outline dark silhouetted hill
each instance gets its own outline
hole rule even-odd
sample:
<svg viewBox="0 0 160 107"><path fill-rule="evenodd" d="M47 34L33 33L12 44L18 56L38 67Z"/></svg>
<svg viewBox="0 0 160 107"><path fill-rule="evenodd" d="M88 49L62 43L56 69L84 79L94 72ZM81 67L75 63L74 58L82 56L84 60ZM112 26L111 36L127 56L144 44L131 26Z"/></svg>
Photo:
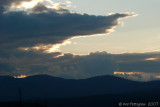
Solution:
<svg viewBox="0 0 160 107"><path fill-rule="evenodd" d="M85 96L106 95L128 95L132 94L137 95L143 95L147 94L149 95L156 94L156 95L160 94L160 81L143 82L139 82L128 80L118 77L108 75L104 76L100 76L86 79L81 79L77 80L71 79L66 79L55 77L54 77L47 75L37 75L35 76L31 76L24 78L15 78L7 76L1 76L0 79L0 102L9 101L18 101L18 94L19 96L18 90L21 89L22 95L22 100L30 100L43 99L48 98L46 99L64 98L85 97Z"/></svg>

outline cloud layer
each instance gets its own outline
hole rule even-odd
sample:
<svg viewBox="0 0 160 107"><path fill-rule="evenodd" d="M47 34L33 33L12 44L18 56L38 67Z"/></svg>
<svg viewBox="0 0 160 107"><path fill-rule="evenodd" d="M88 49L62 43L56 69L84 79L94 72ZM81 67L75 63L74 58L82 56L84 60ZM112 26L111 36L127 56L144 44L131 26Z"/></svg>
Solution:
<svg viewBox="0 0 160 107"><path fill-rule="evenodd" d="M121 54L113 55L114 59L117 61L118 65L118 72L113 73L115 74L115 75L123 77L129 79L143 81L147 81L151 80L160 79L160 70L159 72L160 66L159 67L160 63L160 52L150 52L146 53L137 53L125 54Z"/></svg>
<svg viewBox="0 0 160 107"><path fill-rule="evenodd" d="M111 14L107 16L100 16L85 14L74 13L63 7L64 4L55 4L49 0L38 0L37 4L30 8L25 10L15 10L11 7L21 6L25 2L31 2L34 0L0 0L0 51L0 75L19 75L23 74L27 75L42 74L46 74L68 78L86 78L94 76L112 74L117 70L117 64L110 53L102 52L90 53L89 55L81 56L70 54L65 54L60 52L48 53L44 53L43 48L50 48L47 46L55 45L58 43L62 43L66 40L74 37L83 36L89 36L101 34L108 34L120 23L120 19L127 18L130 16L134 16L137 14L131 13L119 13ZM46 4L51 3L48 5Z"/></svg>
<svg viewBox="0 0 160 107"><path fill-rule="evenodd" d="M0 4L4 6L10 6L12 4L17 4L17 5L21 3L21 2L28 1L28 2L33 0L0 0Z"/></svg>
<svg viewBox="0 0 160 107"><path fill-rule="evenodd" d="M67 78L77 78L75 79L83 78L87 78L95 76L106 75L113 75L113 72L117 70L117 66L115 61L112 57L112 55L105 52L99 52L91 53L88 55L81 56L77 55L69 54L65 54L62 56L59 55L63 54L59 52L55 53L50 53L34 52L32 51L28 52L22 51L24 52L15 53L13 56L13 57L6 59L6 58L1 62L0 63L0 74L3 75L7 75L5 74L12 75L22 75L20 74L27 75L47 74L49 74L50 75Z"/></svg>
<svg viewBox="0 0 160 107"><path fill-rule="evenodd" d="M100 34L106 34L117 25L119 24L119 19L124 18L136 15L133 13L116 13L111 15L105 16L98 16L85 14L73 13L68 10L63 8L58 5L57 8L50 8L43 4L39 3L32 8L30 14L26 11L7 11L1 12L0 17L0 48L1 50L8 49L16 49L19 47L30 47L34 46L38 44L53 44L60 43L64 42L64 40L74 37L79 36L84 36ZM28 1L32 1L30 0L9 0L5 1L0 1L1 7L7 6L5 5L10 6L11 4L15 4L19 5L19 3Z"/></svg>
<svg viewBox="0 0 160 107"><path fill-rule="evenodd" d="M109 33L111 29L117 25L118 25L119 21L117 21L121 18L124 18L130 16L134 15L133 14L125 13L119 14L119 13L107 16L98 16L83 14L83 15L75 13L65 13L61 14L57 13L54 11L49 11L46 13L47 12L41 13L33 13L27 14L24 12L11 12L4 14L0 14L0 36L0 43L1 45L16 48L22 46L20 47L27 46L33 46L37 44L52 44L61 43L65 40L73 37L80 36L85 36L89 35L102 34Z"/></svg>

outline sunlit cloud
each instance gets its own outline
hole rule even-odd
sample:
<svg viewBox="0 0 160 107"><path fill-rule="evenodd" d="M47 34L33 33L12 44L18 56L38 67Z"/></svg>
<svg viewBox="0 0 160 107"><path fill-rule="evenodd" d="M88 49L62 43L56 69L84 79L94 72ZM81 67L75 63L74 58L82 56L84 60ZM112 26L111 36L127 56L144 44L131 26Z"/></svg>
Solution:
<svg viewBox="0 0 160 107"><path fill-rule="evenodd" d="M66 41L60 44L51 45L53 46L51 47L46 50L45 51L45 52L50 53L55 52L59 52L60 50L58 49L62 46L66 46L65 45L71 44L71 41Z"/></svg>
<svg viewBox="0 0 160 107"><path fill-rule="evenodd" d="M59 48L62 46L68 45L72 43L72 42L68 40L64 42L59 44L46 44L48 45L41 44L31 47L21 47L17 49L25 51L32 51L30 50L35 51L41 51L45 53L49 53L60 52ZM62 55L57 55L60 56L64 56ZM74 44L76 44L75 42Z"/></svg>
<svg viewBox="0 0 160 107"><path fill-rule="evenodd" d="M160 75L160 73L145 72L137 72L139 71L135 72L137 71L133 72L121 72L115 71L114 74L115 76L119 76L120 77L129 79L137 81L149 81L153 80L160 79L160 76L156 76L159 75Z"/></svg>
<svg viewBox="0 0 160 107"><path fill-rule="evenodd" d="M160 78L160 76L155 76L156 78Z"/></svg>
<svg viewBox="0 0 160 107"><path fill-rule="evenodd" d="M65 6L70 7L71 7L72 3L71 1L66 1L64 2L68 5Z"/></svg>
<svg viewBox="0 0 160 107"><path fill-rule="evenodd" d="M18 4L14 3L12 3L9 9L10 11L13 10L24 10L32 8L37 4L40 2L44 1L42 0L33 0L29 1L22 1Z"/></svg>
<svg viewBox="0 0 160 107"><path fill-rule="evenodd" d="M155 61L160 59L160 58L147 58L144 60L149 61Z"/></svg>
<svg viewBox="0 0 160 107"><path fill-rule="evenodd" d="M33 11L32 8L33 10L36 6L40 6L38 7L42 9L45 7L47 9L53 9L58 10L65 9L67 7L71 7L72 3L70 1L60 2L56 3L58 2L54 2L51 0L31 0L27 1L20 1L20 3L11 3L11 5L9 6L7 11L28 11L29 13ZM41 6L43 7L40 7Z"/></svg>
<svg viewBox="0 0 160 107"><path fill-rule="evenodd" d="M38 2L39 1L33 1L29 2L23 2L20 6L19 8L31 8L35 6Z"/></svg>
<svg viewBox="0 0 160 107"><path fill-rule="evenodd" d="M115 70L114 75L129 75L138 74L142 74L144 72L116 72Z"/></svg>
<svg viewBox="0 0 160 107"><path fill-rule="evenodd" d="M57 58L61 57L65 55L64 53L61 53L55 56L53 56L53 58Z"/></svg>
<svg viewBox="0 0 160 107"><path fill-rule="evenodd" d="M28 76L26 75L21 75L17 76L12 76L15 78L26 78Z"/></svg>

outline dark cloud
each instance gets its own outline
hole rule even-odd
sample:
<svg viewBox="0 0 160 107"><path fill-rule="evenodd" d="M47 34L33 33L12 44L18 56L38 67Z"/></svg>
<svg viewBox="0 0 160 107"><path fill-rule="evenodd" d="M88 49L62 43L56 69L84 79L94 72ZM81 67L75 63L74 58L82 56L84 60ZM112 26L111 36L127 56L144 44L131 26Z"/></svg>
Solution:
<svg viewBox="0 0 160 107"><path fill-rule="evenodd" d="M122 54L117 54L113 55L113 56L119 65L119 69L124 72L133 72L131 71L137 72L135 71L140 72L153 72L160 73L159 68L160 70L160 52L149 52L147 53L134 53L128 54L130 53Z"/></svg>
<svg viewBox="0 0 160 107"><path fill-rule="evenodd" d="M145 72L159 72L160 74L159 68L160 70L160 66L158 65L160 65L160 61L136 61L138 62L126 63L120 63L119 66L121 71L126 72L135 71L140 72L138 71Z"/></svg>
<svg viewBox="0 0 160 107"><path fill-rule="evenodd" d="M43 5L39 4L37 4L33 9L32 7L33 12L29 13L28 13L24 11L11 11L4 13L0 14L0 51L1 49L0 56L2 58L4 57L10 59L10 60L13 64L12 59L17 57L13 55L19 54L19 50L17 50L21 47L30 47L34 46L38 44L52 44L61 43L67 39L78 36L85 36L99 34L109 33L112 28L119 24L119 19L122 18L126 18L126 17L135 15L136 14L124 13L118 13L107 16L99 16L84 14L82 14L67 12L68 11L60 7L58 10L54 9L49 9ZM32 57L30 51L29 53L25 53L25 55L29 54L31 56L29 59L33 58ZM24 59L20 59L22 64L23 64ZM9 4L12 1L8 1ZM35 53L32 55L36 56Z"/></svg>
<svg viewBox="0 0 160 107"><path fill-rule="evenodd" d="M12 73L13 70L15 70L15 68L7 63L0 63L0 73L3 73L7 74Z"/></svg>
<svg viewBox="0 0 160 107"><path fill-rule="evenodd" d="M0 63L2 63L0 66L0 75L6 75L6 73L9 75L19 75L24 74L28 75L41 74L48 74L56 76L72 78L84 78L101 75L112 74L117 69L117 65L110 54L103 52L92 53L88 55L82 56L75 55L71 54L65 54L58 58L58 56L64 53L58 52L50 53L46 53L42 50L35 50L31 48L26 51L20 49L26 47L31 47L40 45L44 45L62 43L66 40L73 37L84 36L90 36L98 34L106 34L110 32L115 26L119 24L119 19L126 18L130 16L134 16L134 13L116 13L111 15L105 16L101 16L91 15L85 14L73 13L68 10L61 7L55 8L56 9L46 7L44 4L38 4L31 9L30 12L26 11L6 11L5 8L9 7L14 4L14 5L18 5L25 1L31 1L29 0L0 0L0 45Z"/></svg>
<svg viewBox="0 0 160 107"><path fill-rule="evenodd" d="M60 55L64 53L59 52L51 53L45 53L41 50L37 51L33 50L29 50L27 51L16 51L12 53L12 56L6 57L0 59L1 75L22 75L20 74L28 75L43 74L47 74L60 77L69 78L85 78L102 75L113 75L115 71L119 72L123 72L121 74L117 74L117 76L120 76L129 79L141 81L146 81L158 79L159 78L155 77L160 75L159 68L160 60L147 60L145 59L152 58L159 58L158 52L156 53L146 53L132 54L129 58L128 54L120 54L115 55L109 54L105 52L97 52L91 53L88 55L79 56L79 55L68 54ZM143 57L140 58L139 55ZM133 58L131 57L134 56Z"/></svg>
<svg viewBox="0 0 160 107"><path fill-rule="evenodd" d="M87 76L93 77L91 76L104 75L113 75L113 72L117 70L117 65L112 57L112 55L110 54L105 53L107 52L94 52L96 53L91 53L87 56L81 61L77 64L79 65L81 70L83 71L87 78Z"/></svg>
<svg viewBox="0 0 160 107"><path fill-rule="evenodd" d="M20 74L28 75L43 74L47 74L60 77L69 78L86 78L101 75L113 75L115 71L120 72L124 72L116 75L129 79L141 81L145 81L157 79L156 76L159 76L160 74L159 70L160 60L147 60L145 59L152 58L159 58L158 52L156 53L141 53L131 54L130 58L127 54L119 54L115 55L109 54L105 52L97 52L91 53L88 55L78 56L80 55L67 54L61 55L64 54L60 52L50 53L45 53L41 50L37 51L33 50L30 50L26 51L16 51L12 53L12 56L5 57L0 59L0 65L1 75L22 75Z"/></svg>
<svg viewBox="0 0 160 107"><path fill-rule="evenodd" d="M145 61L149 58L156 58L157 60L160 59L160 52L148 52L144 53L129 53L119 54L115 54L113 55L115 59L119 62L126 62L124 63L129 62L127 63L131 62L134 62L139 61L137 62L141 61Z"/></svg>
<svg viewBox="0 0 160 107"><path fill-rule="evenodd" d="M1 10L0 19L0 48L1 50L6 49L10 50L25 46L33 46L37 44L52 44L61 43L65 40L76 36L82 36L98 34L109 33L112 28L119 24L119 19L121 18L125 18L129 16L133 16L136 14L128 13L118 13L107 16L99 16L84 14L72 13L68 10L63 8L60 6L57 8L49 8L44 5L45 4L39 3L32 8L32 12L30 14L26 11L8 11L4 13L1 11L5 11L3 6L7 5L10 6L11 4L18 5L23 2L28 2L33 0L1 0L0 3L0 12Z"/></svg>
<svg viewBox="0 0 160 107"><path fill-rule="evenodd" d="M32 8L32 12L36 13L40 13L45 12L54 11L54 12L63 14L66 13L70 13L69 10L65 9L61 7L57 8L59 9L49 8L44 5L40 3L39 3Z"/></svg>
<svg viewBox="0 0 160 107"><path fill-rule="evenodd" d="M78 36L82 36L98 34L109 33L110 28L111 29L119 23L118 18L123 18L134 15L125 13L120 14L118 13L113 15L107 16L98 16L83 14L83 15L75 13L66 13L60 14L54 11L51 11L43 13L36 13L26 14L26 13L22 11L20 12L10 12L5 14L1 14L0 17L0 39L1 49L4 48L14 48L26 46L33 46L37 44L46 44L53 43L51 44L61 43L65 40L72 37Z"/></svg>
<svg viewBox="0 0 160 107"><path fill-rule="evenodd" d="M160 70L159 72L160 66L159 67L160 63L160 52L149 52L147 53L131 53L121 54L117 54L113 55L114 58L117 62L119 71L118 69L118 72L120 72L115 75L119 76L129 79L142 81L146 81L158 79L160 78L156 76L160 76Z"/></svg>
<svg viewBox="0 0 160 107"><path fill-rule="evenodd" d="M117 68L117 66L115 60L113 60L112 55L105 52L101 52L91 53L88 55L81 56L77 55L69 54L64 54L63 56L57 57L59 55L63 53L52 53L48 54L39 52L35 52L31 51L26 54L24 50L24 53L16 53L13 57L6 59L6 63L10 64L10 66L14 66L15 70L10 71L12 72L8 72L8 75L19 75L23 74L28 75L43 74L47 74L51 75L56 76L67 78L85 78L102 75L112 75ZM1 75L3 75L2 72Z"/></svg>

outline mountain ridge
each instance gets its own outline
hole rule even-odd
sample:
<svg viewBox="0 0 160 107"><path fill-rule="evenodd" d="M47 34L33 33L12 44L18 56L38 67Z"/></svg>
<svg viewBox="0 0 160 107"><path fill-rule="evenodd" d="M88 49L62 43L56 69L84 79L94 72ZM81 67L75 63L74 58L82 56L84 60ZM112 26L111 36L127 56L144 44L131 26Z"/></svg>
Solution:
<svg viewBox="0 0 160 107"><path fill-rule="evenodd" d="M140 93L138 94L147 93L159 93L160 87L160 81L142 82L127 80L120 77L116 77L111 75L100 76L84 79L67 79L56 77L55 77L48 75L34 75L36 76L31 76L24 78L17 78L0 76L0 83L1 89L0 87L0 92L1 98L0 96L0 101L13 101L18 100L18 95L19 95L18 91L20 87L22 94L22 99L25 100L30 100L40 98L38 99L49 98L68 98L79 97L96 95L111 94L121 94Z"/></svg>

